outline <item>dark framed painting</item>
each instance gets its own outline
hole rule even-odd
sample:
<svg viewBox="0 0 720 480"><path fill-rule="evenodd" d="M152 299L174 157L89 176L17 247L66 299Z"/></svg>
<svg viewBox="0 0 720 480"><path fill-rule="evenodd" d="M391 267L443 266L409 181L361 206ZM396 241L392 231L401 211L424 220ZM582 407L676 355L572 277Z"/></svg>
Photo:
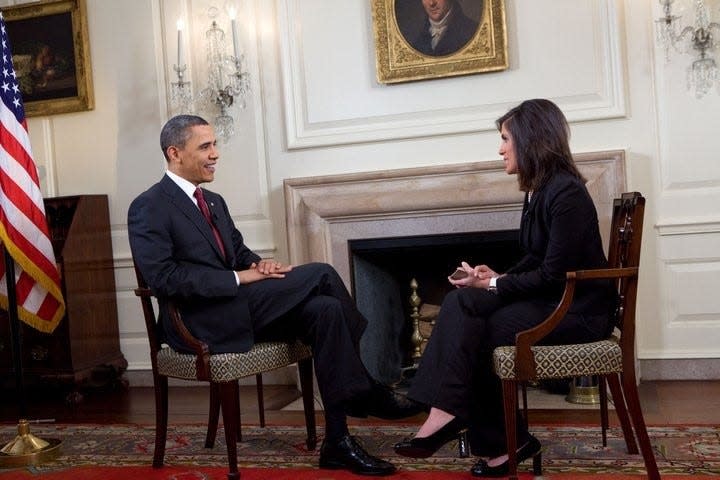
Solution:
<svg viewBox="0 0 720 480"><path fill-rule="evenodd" d="M2 8L12 51L13 63L21 90L26 116L40 116L88 110L94 107L85 0L46 0L40 2Z"/></svg>
<svg viewBox="0 0 720 480"><path fill-rule="evenodd" d="M377 78L380 83L395 83L503 70L508 68L507 47L507 38L504 0L372 0L372 10L375 41Z"/></svg>

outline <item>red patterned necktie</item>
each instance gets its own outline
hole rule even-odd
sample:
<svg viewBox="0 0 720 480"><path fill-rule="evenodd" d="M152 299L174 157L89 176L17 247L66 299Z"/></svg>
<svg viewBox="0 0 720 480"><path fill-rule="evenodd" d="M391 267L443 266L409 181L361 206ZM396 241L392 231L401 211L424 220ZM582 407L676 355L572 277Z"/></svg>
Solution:
<svg viewBox="0 0 720 480"><path fill-rule="evenodd" d="M224 246L221 238L219 232L213 222L211 216L208 206L201 189L197 187L194 193L194 196L196 199L201 212L209 224L212 230L215 237L217 243L223 256L226 257Z"/></svg>

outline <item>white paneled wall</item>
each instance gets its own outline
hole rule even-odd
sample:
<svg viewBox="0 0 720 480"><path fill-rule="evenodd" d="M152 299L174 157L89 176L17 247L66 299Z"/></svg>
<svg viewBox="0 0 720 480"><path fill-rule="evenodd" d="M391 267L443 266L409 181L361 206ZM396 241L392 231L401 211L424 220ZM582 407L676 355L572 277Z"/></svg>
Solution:
<svg viewBox="0 0 720 480"><path fill-rule="evenodd" d="M286 178L496 160L498 140L493 121L510 106L530 97L547 97L559 103L571 122L573 151L625 150L628 189L642 191L647 198L639 308L639 357L645 361L720 357L720 305L714 292L720 291L720 209L720 94L713 92L700 101L685 91L685 69L692 58L676 54L668 65L654 42L654 19L662 13L656 0L505 0L510 64L508 71L390 85L376 83L371 1L362 0L237 0L242 42L252 74L253 92L244 111L231 107L240 133L223 147L217 179L210 188L223 194L249 245L264 255L288 258L282 182ZM207 8L213 4L221 8L232 0L86 0L96 106L93 111L33 118L29 122L36 161L44 170L43 188L47 195L109 193L115 251L122 348L133 370L149 367L139 303L132 294L134 283L126 232L126 211L131 199L161 176L165 165L158 147L159 129L171 113L167 87L177 55L176 19L183 18L188 28L184 44L190 77L196 92L203 86ZM707 0L718 20L720 0ZM229 35L229 21L221 15L220 23ZM211 119L212 111L202 108L201 113Z"/></svg>

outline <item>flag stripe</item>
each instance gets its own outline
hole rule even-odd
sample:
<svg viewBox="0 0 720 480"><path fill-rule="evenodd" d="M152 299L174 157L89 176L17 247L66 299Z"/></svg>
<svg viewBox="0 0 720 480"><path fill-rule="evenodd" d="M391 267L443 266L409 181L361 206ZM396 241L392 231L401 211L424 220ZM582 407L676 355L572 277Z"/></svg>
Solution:
<svg viewBox="0 0 720 480"><path fill-rule="evenodd" d="M8 219L27 235L31 236L30 241L36 241L43 237L48 237L49 232L44 213L32 199L26 195L26 191L5 174L6 171L2 169L2 161L0 160L0 186L3 188L0 191L0 199L7 201L12 203L13 208L7 212ZM42 250L49 252L46 248L50 246L50 243L42 245ZM0 158L2 157L0 148Z"/></svg>
<svg viewBox="0 0 720 480"><path fill-rule="evenodd" d="M33 310L32 306L28 304L28 299L33 287L35 283L33 278L28 275L27 272L22 271L19 275L16 281L16 291L17 299L18 303L23 305L26 308Z"/></svg>
<svg viewBox="0 0 720 480"><path fill-rule="evenodd" d="M48 258L47 249L52 253L52 247L48 237L38 235L37 232L31 232L31 236L36 240L37 246L24 235L23 232L17 230L14 224L8 221L5 210L0 210L0 222L4 224L6 229L6 234L12 241L22 252L27 259L47 273L52 281L59 281L59 274L56 267L54 255ZM25 233L29 230L26 228Z"/></svg>
<svg viewBox="0 0 720 480"><path fill-rule="evenodd" d="M4 116L12 114L4 106L0 105L0 145L7 156L13 159L16 166L21 167L25 175L29 176L29 181L34 185L38 185L38 180L37 171L31 156L26 147L15 135L15 134L7 129Z"/></svg>
<svg viewBox="0 0 720 480"><path fill-rule="evenodd" d="M31 150L27 127L25 119L19 120L12 109L11 110L4 101L0 107L0 121L3 125L3 127L9 134L20 146L25 152L30 152ZM27 158L33 158L28 153Z"/></svg>

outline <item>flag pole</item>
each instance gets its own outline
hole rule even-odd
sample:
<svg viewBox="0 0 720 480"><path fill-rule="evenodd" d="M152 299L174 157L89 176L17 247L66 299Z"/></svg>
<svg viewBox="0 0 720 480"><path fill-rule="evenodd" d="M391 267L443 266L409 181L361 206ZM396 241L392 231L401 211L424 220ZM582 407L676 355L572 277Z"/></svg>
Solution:
<svg viewBox="0 0 720 480"><path fill-rule="evenodd" d="M6 279L8 302L8 316L11 336L12 350L12 357L15 375L16 387L16 392L18 399L19 418L27 418L27 411L25 391L23 377L23 373L21 349L20 326L17 310L17 303L14 261L7 248L3 248L6 273Z"/></svg>
<svg viewBox="0 0 720 480"><path fill-rule="evenodd" d="M37 437L31 433L29 427L30 421L27 420L27 407L23 377L20 326L17 310L17 301L15 279L15 263L7 248L0 243L0 247L3 247L8 301L8 315L10 327L12 346L12 356L15 373L17 394L19 399L19 412L18 435L11 441L5 444L0 451L0 467L4 468L28 465L36 465L55 458L59 453L61 441L57 439L51 439L47 441Z"/></svg>

